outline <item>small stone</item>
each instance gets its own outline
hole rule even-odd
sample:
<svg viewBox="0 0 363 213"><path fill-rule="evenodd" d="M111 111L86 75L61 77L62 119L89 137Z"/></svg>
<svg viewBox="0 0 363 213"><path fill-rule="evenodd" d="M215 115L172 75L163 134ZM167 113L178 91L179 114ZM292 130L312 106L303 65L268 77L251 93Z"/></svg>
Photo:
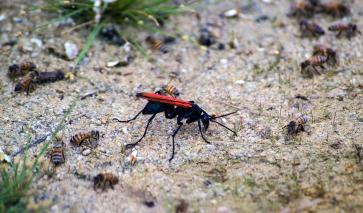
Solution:
<svg viewBox="0 0 363 213"><path fill-rule="evenodd" d="M228 63L228 59L223 58L223 59L220 60L220 63L223 65L227 65Z"/></svg>
<svg viewBox="0 0 363 213"><path fill-rule="evenodd" d="M216 213L232 213L231 209L227 207L223 206L219 207L213 212Z"/></svg>
<svg viewBox="0 0 363 213"><path fill-rule="evenodd" d="M231 9L229 10L228 10L223 13L223 17L230 18L236 18L238 17L240 12L238 11L240 10L235 9Z"/></svg>
<svg viewBox="0 0 363 213"><path fill-rule="evenodd" d="M243 80L238 80L234 82L236 83L234 84L242 85L246 82Z"/></svg>
<svg viewBox="0 0 363 213"><path fill-rule="evenodd" d="M71 42L67 41L64 45L66 56L67 54L68 59L72 60L76 58L78 54L78 50L79 52L77 45Z"/></svg>
<svg viewBox="0 0 363 213"><path fill-rule="evenodd" d="M88 156L91 152L91 149L86 149L82 151L82 155L84 156Z"/></svg>
<svg viewBox="0 0 363 213"><path fill-rule="evenodd" d="M39 39L36 38L32 38L30 41L30 42L35 44L38 48L41 48L43 46L43 42Z"/></svg>
<svg viewBox="0 0 363 213"><path fill-rule="evenodd" d="M106 66L109 67L115 67L119 65L120 61L118 60L113 61L107 62Z"/></svg>
<svg viewBox="0 0 363 213"><path fill-rule="evenodd" d="M101 120L101 124L107 124L108 120L108 118L106 117L102 117Z"/></svg>
<svg viewBox="0 0 363 213"><path fill-rule="evenodd" d="M1 14L0 17L0 22L6 19L6 16L3 14Z"/></svg>

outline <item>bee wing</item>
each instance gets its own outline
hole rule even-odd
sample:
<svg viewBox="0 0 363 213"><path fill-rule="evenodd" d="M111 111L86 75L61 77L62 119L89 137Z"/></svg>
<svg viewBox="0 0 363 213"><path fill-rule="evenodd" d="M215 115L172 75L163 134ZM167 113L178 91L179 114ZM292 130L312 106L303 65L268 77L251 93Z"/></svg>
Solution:
<svg viewBox="0 0 363 213"><path fill-rule="evenodd" d="M153 93L145 92L141 92L143 93L137 93L137 95L135 96L140 97L146 99L150 101L162 103L173 105L185 108L192 108L192 103L188 101L183 100L167 96L157 94Z"/></svg>

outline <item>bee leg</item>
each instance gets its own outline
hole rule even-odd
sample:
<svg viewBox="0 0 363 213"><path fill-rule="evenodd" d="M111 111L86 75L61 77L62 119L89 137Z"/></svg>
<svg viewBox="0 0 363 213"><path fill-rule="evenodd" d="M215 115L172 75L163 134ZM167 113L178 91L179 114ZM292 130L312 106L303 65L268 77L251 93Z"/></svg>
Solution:
<svg viewBox="0 0 363 213"><path fill-rule="evenodd" d="M296 132L301 132L299 131L304 132L305 132L304 126L303 125L299 125L297 128Z"/></svg>
<svg viewBox="0 0 363 213"><path fill-rule="evenodd" d="M112 190L114 190L114 187L112 183L109 183Z"/></svg>
<svg viewBox="0 0 363 213"><path fill-rule="evenodd" d="M180 123L176 130L174 132L172 138L172 154L169 160L170 163L171 161L174 157L175 149L175 140L174 140L176 135L180 129L183 124L184 123Z"/></svg>
<svg viewBox="0 0 363 213"><path fill-rule="evenodd" d="M30 83L29 84L27 87L26 91L26 95L29 95L30 91L33 87L33 85L34 84Z"/></svg>
<svg viewBox="0 0 363 213"><path fill-rule="evenodd" d="M319 70L314 66L312 66L313 73L318 74L316 75L320 75L321 74Z"/></svg>
<svg viewBox="0 0 363 213"><path fill-rule="evenodd" d="M339 31L336 36L336 37L340 38L338 37L341 37L342 33L342 31Z"/></svg>
<svg viewBox="0 0 363 213"><path fill-rule="evenodd" d="M132 148L134 147L146 136L147 130L150 124L154 118L155 118L156 114L153 114L149 119L147 124L143 135L139 140L134 143L128 144L126 145L126 149Z"/></svg>
<svg viewBox="0 0 363 213"><path fill-rule="evenodd" d="M198 120L198 124L199 130L201 134L201 136L206 143L210 144L210 142L204 137L201 126L200 120Z"/></svg>

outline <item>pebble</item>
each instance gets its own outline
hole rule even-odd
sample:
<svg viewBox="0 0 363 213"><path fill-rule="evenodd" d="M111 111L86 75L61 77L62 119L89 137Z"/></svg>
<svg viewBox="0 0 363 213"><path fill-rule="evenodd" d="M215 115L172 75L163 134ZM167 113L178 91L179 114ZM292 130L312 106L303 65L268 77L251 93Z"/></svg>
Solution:
<svg viewBox="0 0 363 213"><path fill-rule="evenodd" d="M121 62L118 60L113 61L107 62L106 66L109 67L115 67Z"/></svg>
<svg viewBox="0 0 363 213"><path fill-rule="evenodd" d="M68 58L69 59L71 60L76 58L78 54L79 51L77 45L71 42L67 41L64 45L65 51Z"/></svg>
<svg viewBox="0 0 363 213"><path fill-rule="evenodd" d="M84 156L88 156L91 152L91 150L90 149L86 149L82 151L82 155Z"/></svg>
<svg viewBox="0 0 363 213"><path fill-rule="evenodd" d="M231 9L229 10L228 10L223 13L223 17L230 18L235 18L239 16L239 11L236 9Z"/></svg>
<svg viewBox="0 0 363 213"><path fill-rule="evenodd" d="M232 213L231 209L227 207L223 206L221 206L217 208L214 212L215 213Z"/></svg>
<svg viewBox="0 0 363 213"><path fill-rule="evenodd" d="M236 83L234 84L241 85L242 85L246 82L243 80L238 80L234 82Z"/></svg>
<svg viewBox="0 0 363 213"><path fill-rule="evenodd" d="M43 46L43 42L39 39L36 38L32 38L30 41L30 42L35 44L38 48L41 48Z"/></svg>
<svg viewBox="0 0 363 213"><path fill-rule="evenodd" d="M0 17L0 22L6 19L6 16L3 14L1 14Z"/></svg>

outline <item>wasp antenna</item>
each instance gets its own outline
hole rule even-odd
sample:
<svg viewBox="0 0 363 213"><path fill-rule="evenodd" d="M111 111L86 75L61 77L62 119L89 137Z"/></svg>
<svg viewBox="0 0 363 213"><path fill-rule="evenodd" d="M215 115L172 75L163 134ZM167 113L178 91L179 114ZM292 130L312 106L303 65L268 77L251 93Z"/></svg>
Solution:
<svg viewBox="0 0 363 213"><path fill-rule="evenodd" d="M217 121L211 120L209 121L216 123L230 131L236 136L237 136L237 133L228 127Z"/></svg>
<svg viewBox="0 0 363 213"><path fill-rule="evenodd" d="M211 117L211 120L213 120L217 118L225 117L230 115L233 114L237 113L239 110L236 111L222 115L218 116Z"/></svg>

